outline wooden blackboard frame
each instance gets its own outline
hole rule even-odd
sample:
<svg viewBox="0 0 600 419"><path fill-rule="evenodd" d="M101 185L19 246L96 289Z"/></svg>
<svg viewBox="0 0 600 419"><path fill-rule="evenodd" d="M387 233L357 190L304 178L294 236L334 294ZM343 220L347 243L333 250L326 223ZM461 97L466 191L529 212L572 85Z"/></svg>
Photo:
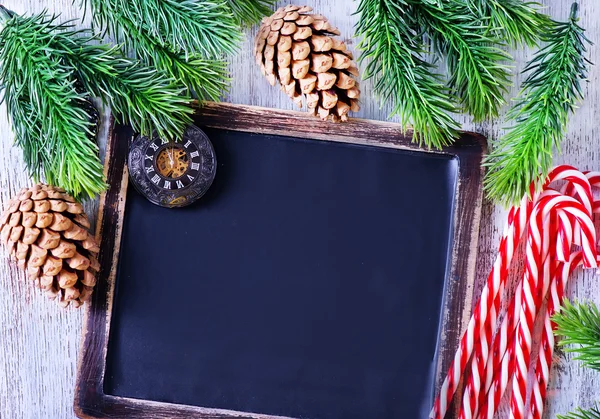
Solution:
<svg viewBox="0 0 600 419"><path fill-rule="evenodd" d="M412 132L404 132L400 124L357 119L341 124L323 122L304 113L222 103L205 103L195 116L196 125L230 130L368 145L455 156L459 158L459 167L453 225L454 240L451 250L447 283L443 303L436 376L436 389L440 384L471 313L474 284L482 198L482 160L485 150L485 138L478 134L464 132L455 144L440 151L425 150L412 143ZM96 232L100 246L99 261L101 266L96 287L90 302L86 306L77 373L74 408L80 418L155 419L201 418L205 419L232 418L274 419L274 416L132 399L105 394L103 388L115 282L124 216L128 177L126 162L129 139L125 127L116 125L110 130L106 154L105 173L109 187L101 197Z"/></svg>

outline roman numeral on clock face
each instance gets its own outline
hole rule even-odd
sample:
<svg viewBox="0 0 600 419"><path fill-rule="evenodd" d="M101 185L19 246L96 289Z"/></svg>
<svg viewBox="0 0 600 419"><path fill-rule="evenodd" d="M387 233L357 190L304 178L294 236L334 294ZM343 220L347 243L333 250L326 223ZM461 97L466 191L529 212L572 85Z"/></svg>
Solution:
<svg viewBox="0 0 600 419"><path fill-rule="evenodd" d="M151 180L154 184L158 185L160 181L160 178L156 173L153 178Z"/></svg>
<svg viewBox="0 0 600 419"><path fill-rule="evenodd" d="M163 144L163 145L168 143L169 141L165 139L161 139L161 144Z"/></svg>
<svg viewBox="0 0 600 419"><path fill-rule="evenodd" d="M197 151L193 151L195 152L190 153L190 157L193 158L197 157L199 156L199 152Z"/></svg>
<svg viewBox="0 0 600 419"><path fill-rule="evenodd" d="M170 191L171 187L171 183L170 181L166 181L165 179L164 185L164 189L169 189Z"/></svg>
<svg viewBox="0 0 600 419"><path fill-rule="evenodd" d="M200 167L200 164L198 163L194 163L192 162L191 166L191 170L198 171L199 171Z"/></svg>
<svg viewBox="0 0 600 419"><path fill-rule="evenodd" d="M189 140L185 143L184 147L187 148L193 143Z"/></svg>
<svg viewBox="0 0 600 419"><path fill-rule="evenodd" d="M176 182L177 188L182 188L184 187L183 183L179 180L177 181Z"/></svg>
<svg viewBox="0 0 600 419"><path fill-rule="evenodd" d="M152 160L153 158L153 156L151 155L145 155L145 160Z"/></svg>
<svg viewBox="0 0 600 419"><path fill-rule="evenodd" d="M147 167L145 169L147 174L151 174L149 173L154 172L154 167L152 166Z"/></svg>
<svg viewBox="0 0 600 419"><path fill-rule="evenodd" d="M194 177L188 174L187 177L190 181L194 181Z"/></svg>
<svg viewBox="0 0 600 419"><path fill-rule="evenodd" d="M158 150L158 146L154 143L150 143L149 147L153 149L154 151Z"/></svg>

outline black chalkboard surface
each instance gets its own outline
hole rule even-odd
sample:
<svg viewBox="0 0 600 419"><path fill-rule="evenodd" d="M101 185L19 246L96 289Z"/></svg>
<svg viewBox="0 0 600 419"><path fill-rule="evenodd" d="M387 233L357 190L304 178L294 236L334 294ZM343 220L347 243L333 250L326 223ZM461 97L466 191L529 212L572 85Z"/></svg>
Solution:
<svg viewBox="0 0 600 419"><path fill-rule="evenodd" d="M217 176L211 189L197 204L181 209L166 209L153 205L131 187L126 193L117 260L112 261L114 290L109 290L107 353L96 391L117 406L90 409L76 397L76 409L82 417L113 417L126 402L157 415L140 417L279 417L325 419L381 419L426 417L430 407L444 342L439 339L452 311L447 294L458 271L454 244L464 238L457 211L464 211L464 162L458 153L433 153L361 144L355 140L345 142L308 139L301 133L282 132L286 136L202 126L214 145L218 161ZM169 410L182 416L160 416L161 408ZM479 198L467 204L477 212Z"/></svg>

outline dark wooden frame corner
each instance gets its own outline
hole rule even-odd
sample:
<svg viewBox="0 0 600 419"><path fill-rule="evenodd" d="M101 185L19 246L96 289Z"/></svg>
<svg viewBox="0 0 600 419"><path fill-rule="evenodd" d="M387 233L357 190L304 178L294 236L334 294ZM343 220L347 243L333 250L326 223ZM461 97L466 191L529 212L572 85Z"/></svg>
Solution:
<svg viewBox="0 0 600 419"><path fill-rule="evenodd" d="M482 197L481 183L483 172L481 165L486 142L481 135L464 132L455 144L440 151L423 150L411 142L413 134L404 131L400 125L393 123L355 119L343 124L326 123L302 113L222 103L205 103L195 116L196 125L231 130L361 144L456 156L459 160L459 175L453 225L454 238L442 313L442 325L440 333L436 382L436 389L450 363L462 332L466 326L471 311ZM127 127L116 125L109 134L106 156L105 172L109 188L101 198L96 233L100 246L99 261L101 266L96 287L91 300L86 306L80 353L78 363L74 405L75 413L81 418L149 419L200 418L208 419L231 418L274 419L273 416L131 399L105 394L103 388L113 298L128 183L126 160L128 144L133 132Z"/></svg>

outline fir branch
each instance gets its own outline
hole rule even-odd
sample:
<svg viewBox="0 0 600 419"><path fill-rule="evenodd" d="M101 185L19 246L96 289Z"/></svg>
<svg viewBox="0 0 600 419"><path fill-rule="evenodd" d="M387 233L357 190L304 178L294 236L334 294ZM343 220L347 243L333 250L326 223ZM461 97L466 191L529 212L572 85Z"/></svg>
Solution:
<svg viewBox="0 0 600 419"><path fill-rule="evenodd" d="M227 63L220 59L204 58L203 53L209 56L216 56L232 50L239 37L239 31L229 32L228 44L222 45L223 50L219 52L218 45L213 45L199 37L197 42L207 42L207 46L199 52L194 52L194 45L187 45L183 48L168 42L168 36L157 36L135 17L137 2L128 2L122 6L116 7L111 0L91 0L92 8L97 7L101 12L95 22L114 36L124 42L124 50L132 50L136 56L145 65L162 71L174 79L182 86L186 87L200 99L207 99L216 101L221 97L221 92L227 89L228 78ZM198 3L197 0L189 0L185 3ZM218 36L228 36L224 33Z"/></svg>
<svg viewBox="0 0 600 419"><path fill-rule="evenodd" d="M273 13L271 8L276 2L276 0L227 0L227 3L237 22L241 26L250 26L259 22L263 17Z"/></svg>
<svg viewBox="0 0 600 419"><path fill-rule="evenodd" d="M101 28L106 29L120 42L125 42L126 46L135 49L135 45L130 38L121 36L121 27L124 21L134 24L139 31L146 32L150 37L155 38L157 44L166 45L172 50L188 54L197 53L206 58L220 57L224 53L230 53L234 51L240 38L240 34L232 14L225 0L128 0L124 2L119 0L89 0L93 16L93 22Z"/></svg>
<svg viewBox="0 0 600 419"><path fill-rule="evenodd" d="M54 31L65 29L65 25L56 24L56 16L48 18L43 14L27 18L13 15L3 8L0 12L4 27L0 33L0 83L16 137L16 144L22 149L29 174L37 181L42 175L50 183L64 188L75 197L93 196L104 189L103 168L98 156L98 148L93 140L94 134L92 115L88 112L85 93L78 92L75 86L76 78L72 68L49 54L49 47L55 35Z"/></svg>
<svg viewBox="0 0 600 419"><path fill-rule="evenodd" d="M183 90L173 79L165 77L154 69L138 65L125 58L115 59L112 50L105 50L107 53L105 62L100 58L103 48L98 51L88 50L85 56L82 48L78 56L69 56L73 61L81 64L78 68L78 73L86 89L93 94L102 98L110 105L116 120L122 123L128 123L135 131L150 137L155 131L160 138L172 140L179 140L186 127L193 122L190 115L193 111L189 106L189 101L183 94Z"/></svg>
<svg viewBox="0 0 600 419"><path fill-rule="evenodd" d="M584 304L579 303L571 304L566 298L560 311L552 319L558 326L555 331L555 335L565 337L557 344L562 347L570 346L564 349L566 352L578 354L574 359L584 362L584 366L600 371L600 313L596 305L592 303Z"/></svg>
<svg viewBox="0 0 600 419"><path fill-rule="evenodd" d="M569 115L575 110L577 102L583 99L582 83L586 78L588 63L585 57L586 45L591 42L584 36L584 29L577 24L577 6L574 2L570 19L567 23L553 22L551 30L542 38L548 44L537 52L524 71L531 73L522 85L522 90L515 104L506 117L515 123L495 146L485 160L485 164L489 169L484 182L489 197L508 206L517 202L529 191L530 182L536 181L539 186L546 176L551 166L553 146L559 148L565 133Z"/></svg>
<svg viewBox="0 0 600 419"><path fill-rule="evenodd" d="M464 110L472 115L476 121L498 116L499 109L505 102L503 97L511 83L508 67L501 62L512 59L502 48L502 42L491 34L485 34L486 26L482 25L465 4L463 0L451 0L441 4L434 0L409 0L414 5L420 26L426 30L438 52L447 56L447 63L450 76L449 85L460 99Z"/></svg>
<svg viewBox="0 0 600 419"><path fill-rule="evenodd" d="M360 61L368 61L365 71L365 77L374 79L374 91L383 102L390 100L395 104L391 115L399 115L403 125L412 124L415 133L414 139L420 143L424 143L429 147L439 148L451 144L458 134L459 124L451 118L450 113L456 110L448 91L441 77L434 72L434 66L423 60L422 55L426 52L421 35L416 28L413 13L413 6L406 1L378 0L361 0L358 9L360 17L357 27L357 35L364 37L358 46L362 53Z"/></svg>
<svg viewBox="0 0 600 419"><path fill-rule="evenodd" d="M121 23L120 31L133 47L136 55L144 64L164 72L187 88L200 99L218 100L222 91L227 89L228 76L227 64L222 60L205 59L194 53L186 57L183 52L173 52L169 47L158 42L156 38L151 37L144 31L139 29L133 22L123 19Z"/></svg>
<svg viewBox="0 0 600 419"><path fill-rule="evenodd" d="M177 139L192 121L190 114L193 112L189 106L189 97L183 96L183 88L177 85L174 79L166 76L161 72L149 67L145 67L134 61L123 57L118 48L96 43L98 39L85 30L73 31L69 22L53 28L49 26L46 30L49 39L45 47L46 54L74 69L77 80L81 83L86 91L102 99L111 106L114 115L118 122L128 123L140 134L150 136L155 130L161 138Z"/></svg>
<svg viewBox="0 0 600 419"><path fill-rule="evenodd" d="M585 410L580 408L575 411L570 413L566 415L557 415L557 419L600 419L600 411L597 406L587 410Z"/></svg>
<svg viewBox="0 0 600 419"><path fill-rule="evenodd" d="M537 10L541 7L540 3L518 0L467 0L467 5L472 12L481 19L483 24L487 26L487 30L497 37L505 40L510 44L515 47L519 44L526 44L530 46L535 46L543 33L547 30L551 22L548 16Z"/></svg>

